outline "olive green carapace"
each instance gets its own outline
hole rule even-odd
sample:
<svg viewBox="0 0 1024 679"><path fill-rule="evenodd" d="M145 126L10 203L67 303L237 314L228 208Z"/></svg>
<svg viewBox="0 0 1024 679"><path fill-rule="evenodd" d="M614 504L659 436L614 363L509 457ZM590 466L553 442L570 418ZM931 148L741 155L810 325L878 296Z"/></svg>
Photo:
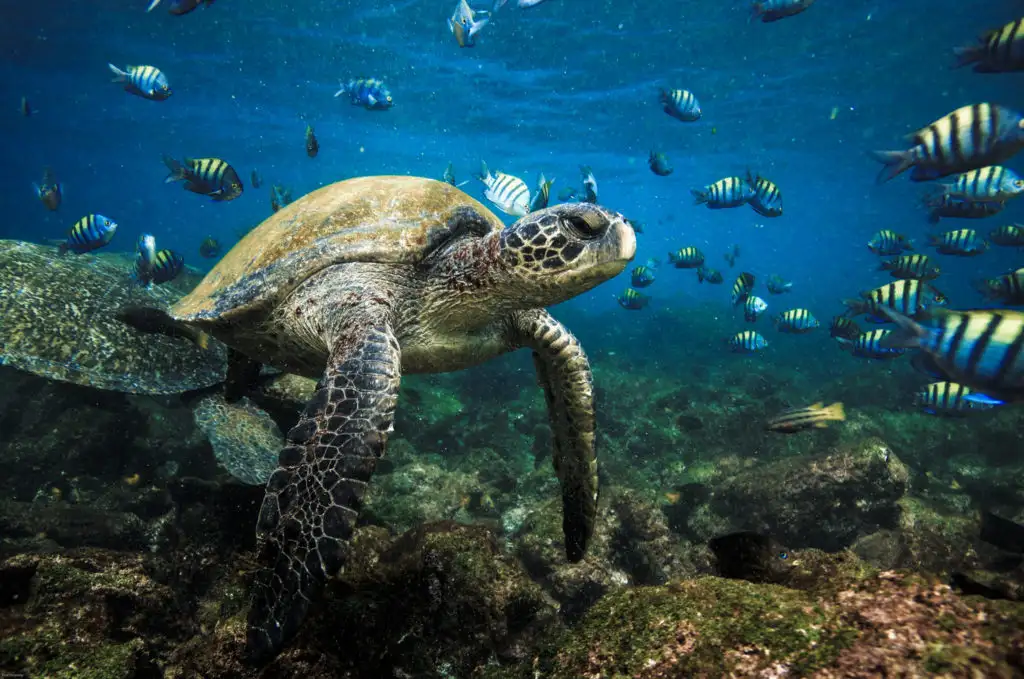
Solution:
<svg viewBox="0 0 1024 679"><path fill-rule="evenodd" d="M118 320L116 313L126 306L149 306L165 310L187 291L182 281L144 289L131 278L131 257L118 254L92 254L57 256L57 248L5 239L0 242L0 363L44 377L101 389L140 394L172 394L209 386L223 380L227 354L223 346L214 341L204 350L188 339L139 332Z"/></svg>

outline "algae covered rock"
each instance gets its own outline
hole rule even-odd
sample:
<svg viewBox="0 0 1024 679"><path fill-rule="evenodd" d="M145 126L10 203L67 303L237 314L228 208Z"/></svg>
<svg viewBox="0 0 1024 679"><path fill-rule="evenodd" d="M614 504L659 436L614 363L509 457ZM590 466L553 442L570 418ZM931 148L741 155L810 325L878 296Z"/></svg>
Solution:
<svg viewBox="0 0 1024 679"><path fill-rule="evenodd" d="M781 542L796 547L817 547L831 552L851 545L861 535L897 526L900 515L899 501L906 492L910 475L905 467L879 439L867 439L819 456L786 458L754 467L722 481L713 491L709 505L710 511L728 520L734 529L745 529L770 534Z"/></svg>

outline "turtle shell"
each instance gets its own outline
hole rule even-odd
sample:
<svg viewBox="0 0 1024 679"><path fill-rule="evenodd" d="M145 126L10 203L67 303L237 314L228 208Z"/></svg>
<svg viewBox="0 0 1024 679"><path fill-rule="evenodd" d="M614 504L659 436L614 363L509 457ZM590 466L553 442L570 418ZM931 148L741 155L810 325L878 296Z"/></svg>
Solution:
<svg viewBox="0 0 1024 679"><path fill-rule="evenodd" d="M226 351L222 344L212 341L207 349L201 349L188 339L141 333L120 321L116 314L122 307L143 305L166 310L188 290L188 276L146 291L131 278L132 257L121 254L90 254L57 256L57 248L10 240L0 240L0 363L48 378L97 388L137 394L173 394L213 385L225 379Z"/></svg>
<svg viewBox="0 0 1024 679"><path fill-rule="evenodd" d="M285 207L253 229L224 256L196 288L172 308L172 314L182 321L225 320L241 313L273 305L307 279L328 266L350 262L417 264L439 243L452 236L464 225L459 216L471 210L483 220L476 228L491 231L503 229L502 221L475 199L447 183L425 178L402 176L374 176L346 180L315 190Z"/></svg>

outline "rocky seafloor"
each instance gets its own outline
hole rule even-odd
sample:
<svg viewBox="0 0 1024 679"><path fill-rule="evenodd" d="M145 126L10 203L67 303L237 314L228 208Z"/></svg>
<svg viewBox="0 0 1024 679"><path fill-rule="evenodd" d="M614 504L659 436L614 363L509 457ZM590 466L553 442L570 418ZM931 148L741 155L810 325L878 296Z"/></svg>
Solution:
<svg viewBox="0 0 1024 679"><path fill-rule="evenodd" d="M1024 677L1024 572L1020 557L979 539L981 511L1024 520L1023 412L1017 407L966 419L931 418L908 407L907 391L921 379L889 368L838 371L833 379L742 358L651 364L658 346L630 352L626 335L590 349L598 401L602 493L598 532L585 561L568 565L562 545L559 494L550 463L550 433L527 355L515 355L460 374L406 378L386 463L381 465L355 540L354 558L332 583L295 642L267 667L257 670L241 662L248 583L252 574L255 519L263 489L238 483L219 468L187 402L177 398L130 396L56 383L0 367L0 663L0 676L112 679L163 677L524 677ZM829 429L788 437L763 432L766 416L814 400L844 400L849 421ZM754 551L712 548L708 541L741 531L763 538ZM285 428L295 413L280 407L274 414ZM668 338L681 318L664 318Z"/></svg>

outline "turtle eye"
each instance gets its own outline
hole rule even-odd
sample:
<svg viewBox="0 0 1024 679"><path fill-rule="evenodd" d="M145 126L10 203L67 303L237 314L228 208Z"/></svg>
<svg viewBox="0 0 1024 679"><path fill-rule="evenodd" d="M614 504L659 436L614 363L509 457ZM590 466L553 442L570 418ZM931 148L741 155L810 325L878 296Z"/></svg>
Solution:
<svg viewBox="0 0 1024 679"><path fill-rule="evenodd" d="M604 220L597 214L572 214L564 218L564 222L568 230L575 235L582 239L593 239L599 237L605 228Z"/></svg>

